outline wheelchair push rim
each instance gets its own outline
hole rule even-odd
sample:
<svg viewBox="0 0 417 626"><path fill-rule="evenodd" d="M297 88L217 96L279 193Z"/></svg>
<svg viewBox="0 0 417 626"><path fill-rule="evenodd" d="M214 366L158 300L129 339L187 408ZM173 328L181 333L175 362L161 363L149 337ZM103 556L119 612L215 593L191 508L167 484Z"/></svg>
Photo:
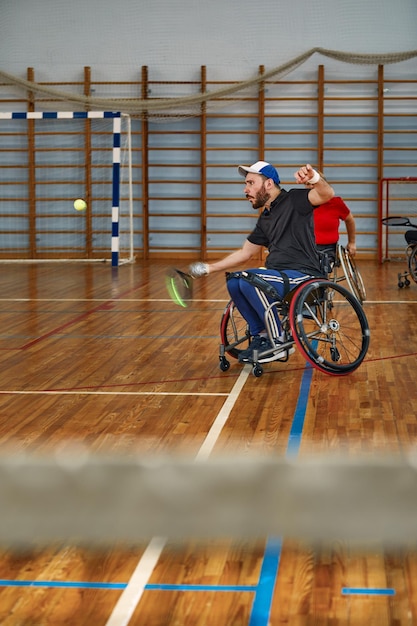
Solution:
<svg viewBox="0 0 417 626"><path fill-rule="evenodd" d="M224 350L227 354L236 359L238 359L239 353L243 350L249 347L250 335L248 325L246 321L242 316L234 304L233 300L230 300L225 307L220 324L220 336Z"/></svg>
<svg viewBox="0 0 417 626"><path fill-rule="evenodd" d="M306 359L317 369L331 375L346 375L357 369L362 362L369 348L370 336L369 328L366 316L359 301L353 293L340 285L327 280L313 279L303 284L297 292L291 302L289 316L292 335L297 346Z"/></svg>

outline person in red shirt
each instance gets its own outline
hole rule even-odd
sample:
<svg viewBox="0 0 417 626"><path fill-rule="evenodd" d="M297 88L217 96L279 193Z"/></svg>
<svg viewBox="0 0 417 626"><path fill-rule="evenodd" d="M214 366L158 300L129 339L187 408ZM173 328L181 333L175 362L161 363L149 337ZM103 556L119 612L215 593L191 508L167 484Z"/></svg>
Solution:
<svg viewBox="0 0 417 626"><path fill-rule="evenodd" d="M341 197L333 196L329 201L315 208L313 213L314 221L314 229L317 248L321 251L326 251L333 262L336 257L336 247L339 240L339 232L340 222L344 221L346 227L348 242L345 248L353 258L356 253L356 228L353 216L348 207ZM318 173L326 180L322 173Z"/></svg>
<svg viewBox="0 0 417 626"><path fill-rule="evenodd" d="M317 247L321 250L331 248L336 252L336 245L339 239L339 229L340 221L344 221L346 228L348 238L348 242L345 247L349 252L352 257L356 254L356 234L355 221L349 209L341 197L335 196L326 203L315 208L313 213L314 219L314 228Z"/></svg>

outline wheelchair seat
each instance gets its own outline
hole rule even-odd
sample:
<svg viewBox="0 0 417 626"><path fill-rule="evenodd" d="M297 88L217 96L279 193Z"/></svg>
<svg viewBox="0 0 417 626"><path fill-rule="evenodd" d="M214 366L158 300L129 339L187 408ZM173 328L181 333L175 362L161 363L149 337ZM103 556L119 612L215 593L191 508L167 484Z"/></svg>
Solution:
<svg viewBox="0 0 417 626"><path fill-rule="evenodd" d="M407 230L404 235L408 245L417 245L417 230Z"/></svg>

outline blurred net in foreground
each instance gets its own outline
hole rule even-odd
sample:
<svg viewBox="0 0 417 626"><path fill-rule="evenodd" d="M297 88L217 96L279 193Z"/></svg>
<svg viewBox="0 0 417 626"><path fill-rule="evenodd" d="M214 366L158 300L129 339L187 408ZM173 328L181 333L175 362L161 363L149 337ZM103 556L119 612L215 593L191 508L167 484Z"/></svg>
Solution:
<svg viewBox="0 0 417 626"><path fill-rule="evenodd" d="M417 56L417 50L413 50L394 53L364 54L314 47L278 66L262 72L241 81L219 81L220 87L207 89L203 80L189 81L187 93L177 92L174 83L170 79L153 82L153 92L141 98L133 97L102 97L79 94L69 90L65 91L43 83L28 80L0 69L0 80L13 91L30 93L37 98L41 97L46 102L50 99L55 102L54 107L60 101L70 108L80 107L89 109L112 110L144 117L169 116L183 117L200 115L203 107L205 112L227 106L232 101L241 102L264 88L264 83L269 80L278 81L305 63L316 54L336 62L357 66L394 64L413 59ZM184 90L182 85L179 89Z"/></svg>
<svg viewBox="0 0 417 626"><path fill-rule="evenodd" d="M378 541L393 549L408 545L417 540L417 466L414 460L390 458L362 460L345 459L285 460L232 459L203 462L164 459L158 460L107 459L68 454L60 458L3 457L0 463L0 545L15 547L63 542L99 547L118 542L133 544L161 535L175 541L214 538L245 538L275 535L313 543L344 539L361 548Z"/></svg>

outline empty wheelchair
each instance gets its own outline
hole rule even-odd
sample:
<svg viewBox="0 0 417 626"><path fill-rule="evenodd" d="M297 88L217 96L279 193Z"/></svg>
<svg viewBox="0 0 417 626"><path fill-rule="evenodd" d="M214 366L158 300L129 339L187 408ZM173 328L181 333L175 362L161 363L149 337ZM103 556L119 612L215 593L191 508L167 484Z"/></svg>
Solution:
<svg viewBox="0 0 417 626"><path fill-rule="evenodd" d="M362 303L366 300L366 292L363 280L359 270L353 258L344 246L338 243L336 248L332 247L327 250L323 247L320 254L327 256L328 278L333 282L337 283L345 281L348 289L355 295L358 300Z"/></svg>
<svg viewBox="0 0 417 626"><path fill-rule="evenodd" d="M273 361L286 361L294 346L298 348L306 360L319 370L330 375L346 375L357 369L364 359L369 347L370 333L368 322L360 302L354 294L339 284L326 279L317 278L309 279L289 292L284 298L280 298L274 287L253 272L244 271L232 274L249 281L266 295L270 303L265 312L265 327L269 337L271 347L263 352L255 352L251 361L252 372L257 378L263 374L263 364ZM221 340L219 358L221 371L227 371L230 366L229 357L238 359L240 351L249 347L250 335L246 322L230 299L223 312L220 324L220 336ZM276 314L281 327L280 337L275 337L272 329L277 327Z"/></svg>
<svg viewBox="0 0 417 626"><path fill-rule="evenodd" d="M407 217L397 216L391 216L381 220L384 225L389 226L398 226L410 229L405 231L404 236L407 244L405 252L406 254L408 267L406 271L398 273L398 287L401 288L410 286L411 282L409 276L415 282L417 283L417 225L413 224Z"/></svg>
<svg viewBox="0 0 417 626"><path fill-rule="evenodd" d="M338 283L345 280L349 289L362 304L366 299L366 292L363 280L361 274L353 257L349 253L349 251L340 244L337 244L337 255L335 263L333 267L333 271L329 278L331 280Z"/></svg>

